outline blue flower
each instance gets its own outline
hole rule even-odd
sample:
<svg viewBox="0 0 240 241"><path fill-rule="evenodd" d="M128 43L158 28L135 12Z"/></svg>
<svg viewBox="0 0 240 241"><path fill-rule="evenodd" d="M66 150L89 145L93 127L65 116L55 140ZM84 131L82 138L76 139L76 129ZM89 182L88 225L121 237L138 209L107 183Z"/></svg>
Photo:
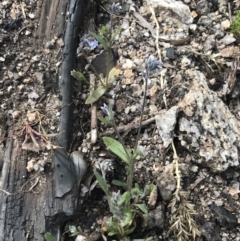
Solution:
<svg viewBox="0 0 240 241"><path fill-rule="evenodd" d="M110 112L108 106L104 103L105 104L101 107L100 107L104 114L108 116L110 119Z"/></svg>
<svg viewBox="0 0 240 241"><path fill-rule="evenodd" d="M145 73L144 71L143 76L144 78L148 78L150 77L154 74L158 72L161 72L162 68L162 62L158 60L152 55L151 54L147 60L146 59L145 66Z"/></svg>
<svg viewBox="0 0 240 241"><path fill-rule="evenodd" d="M80 53L82 49L82 48L87 47L91 49L89 50L94 50L97 46L98 48L98 41L94 39L91 35L87 34L84 34L80 40L79 46L77 50L77 53Z"/></svg>
<svg viewBox="0 0 240 241"><path fill-rule="evenodd" d="M91 50L95 49L98 45L98 41L94 39L85 39L85 41L84 42L88 44L88 46Z"/></svg>
<svg viewBox="0 0 240 241"><path fill-rule="evenodd" d="M122 7L121 8L120 3L113 3L113 4L109 6L109 10L111 14L117 14L121 11Z"/></svg>

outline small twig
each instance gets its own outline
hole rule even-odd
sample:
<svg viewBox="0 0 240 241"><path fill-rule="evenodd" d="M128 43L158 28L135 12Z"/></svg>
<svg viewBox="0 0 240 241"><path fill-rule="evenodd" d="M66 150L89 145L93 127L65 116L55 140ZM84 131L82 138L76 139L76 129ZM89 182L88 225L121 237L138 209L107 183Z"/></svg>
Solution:
<svg viewBox="0 0 240 241"><path fill-rule="evenodd" d="M110 12L110 11L105 8L104 7L100 5L100 7L110 15L112 14L115 18L116 17L123 19L130 19L127 17L122 17L122 16L111 13Z"/></svg>
<svg viewBox="0 0 240 241"><path fill-rule="evenodd" d="M28 230L25 238L25 241L28 241L30 237L31 230L33 229L33 224L30 228L29 232Z"/></svg>
<svg viewBox="0 0 240 241"><path fill-rule="evenodd" d="M88 58L85 53L83 49L82 52L82 53L85 59L89 65L91 69L92 69L94 73L98 78L102 85L102 86L106 86L105 85L102 79L96 70L88 59Z"/></svg>
<svg viewBox="0 0 240 241"><path fill-rule="evenodd" d="M0 189L0 192L2 192L8 195L9 196L17 194L19 192L11 193L3 189Z"/></svg>
<svg viewBox="0 0 240 241"><path fill-rule="evenodd" d="M159 46L159 24L155 14L155 12L153 8L149 2L148 0L147 1L147 3L149 7L151 12L156 25L156 33L155 44L157 49L158 57L160 61L162 60L161 56L161 52ZM168 108L166 96L165 91L165 82L163 77L163 73L162 71L160 77L161 89L162 89L164 93L163 94L163 99L166 109Z"/></svg>
<svg viewBox="0 0 240 241"><path fill-rule="evenodd" d="M21 5L21 8L24 19L26 19L26 15L22 1L20 5Z"/></svg>
<svg viewBox="0 0 240 241"><path fill-rule="evenodd" d="M178 196L179 194L180 189L181 191L181 177L179 169L179 162L178 164L179 157L178 157L176 149L173 140L172 143L173 153L174 164L173 169L174 167L175 174L175 178L177 182L177 186L176 188L175 195Z"/></svg>
<svg viewBox="0 0 240 241"><path fill-rule="evenodd" d="M229 14L230 23L232 23L232 17L231 10L231 6L230 2L228 2L228 6Z"/></svg>
<svg viewBox="0 0 240 241"><path fill-rule="evenodd" d="M38 183L40 179L40 177L37 177L39 178L35 178L37 179L33 185L32 185L28 191L28 192L32 191L32 190Z"/></svg>
<svg viewBox="0 0 240 241"><path fill-rule="evenodd" d="M117 127L117 130L119 133L124 132L128 132L134 129L135 129L139 128L140 124L141 123L137 122L133 121L135 122L125 125L124 125ZM142 127L149 125L155 122L155 117L152 117L144 121L142 121ZM113 128L110 129L101 134L100 135L100 136L104 136L113 134L115 132Z"/></svg>
<svg viewBox="0 0 240 241"><path fill-rule="evenodd" d="M196 179L195 182L188 187L188 190L192 190L203 180L208 176L202 172L199 173L199 178Z"/></svg>
<svg viewBox="0 0 240 241"><path fill-rule="evenodd" d="M147 77L143 79L145 80L145 89L143 99L142 109L140 119L138 131L135 145L134 149L134 153L137 149L138 143L139 142L141 130L143 119L144 110L146 102L147 91L148 85L148 77Z"/></svg>

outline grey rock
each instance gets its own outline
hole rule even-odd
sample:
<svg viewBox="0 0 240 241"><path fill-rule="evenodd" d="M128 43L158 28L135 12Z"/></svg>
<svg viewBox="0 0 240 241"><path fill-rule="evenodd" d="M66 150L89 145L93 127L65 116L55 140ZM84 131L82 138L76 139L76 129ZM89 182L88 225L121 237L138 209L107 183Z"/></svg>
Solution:
<svg viewBox="0 0 240 241"><path fill-rule="evenodd" d="M212 172L224 172L227 168L237 166L239 165L239 154L238 149L240 144L239 141L240 130L238 126L238 121L234 115L230 112L228 108L217 95L217 93L210 90L207 84L205 76L201 73L197 71L187 70L186 73L192 81L189 91L179 103L178 105L184 114L180 113L179 128L180 132L178 136L182 146L183 146L192 153L191 155L192 161L201 164L210 168Z"/></svg>
<svg viewBox="0 0 240 241"><path fill-rule="evenodd" d="M107 61L108 57L107 57L108 55L106 51L103 51L102 53L98 55L93 59L91 63L95 69L97 73L101 73L105 75L106 77L107 67ZM110 58L110 69L114 67L115 63L115 60L113 55L111 51Z"/></svg>
<svg viewBox="0 0 240 241"><path fill-rule="evenodd" d="M217 221L218 221L220 225L227 228L227 229L231 229L235 227L238 223L237 217L229 211L225 209L225 208L221 206L217 206L217 205L213 203L211 206L211 209L213 212Z"/></svg>
<svg viewBox="0 0 240 241"><path fill-rule="evenodd" d="M163 199L163 200L168 201L171 199L173 191L175 190L176 186L176 181L174 177L168 173L167 172L163 172L158 178L156 183L159 190Z"/></svg>
<svg viewBox="0 0 240 241"><path fill-rule="evenodd" d="M161 0L163 1L155 0L149 0L150 6L151 4L157 13L159 11L156 11L162 8L167 9L173 12L180 19L182 23L190 24L193 22L193 18L191 16L191 12L188 6L180 1L170 0Z"/></svg>
<svg viewBox="0 0 240 241"><path fill-rule="evenodd" d="M167 56L170 60L174 60L176 57L175 52L173 47L170 47L166 49L166 58Z"/></svg>
<svg viewBox="0 0 240 241"><path fill-rule="evenodd" d="M210 36L209 35L203 45L203 49L204 53L208 53L207 52L212 50L214 48L215 44L215 36L213 35Z"/></svg>
<svg viewBox="0 0 240 241"><path fill-rule="evenodd" d="M167 148L168 146L172 141L174 128L175 128L176 120L178 112L178 107L176 106L174 106L166 112L155 116L156 120L156 124L160 135L163 141L165 147Z"/></svg>
<svg viewBox="0 0 240 241"><path fill-rule="evenodd" d="M237 39L232 36L227 34L225 37L220 40L220 42L225 43L223 44L228 45L236 41L236 40Z"/></svg>
<svg viewBox="0 0 240 241"><path fill-rule="evenodd" d="M213 23L212 19L205 15L203 16L201 16L198 21L198 24L203 25L206 27L210 28L211 26L212 28Z"/></svg>
<svg viewBox="0 0 240 241"><path fill-rule="evenodd" d="M201 233L204 238L205 236L206 241L218 241L220 240L220 236L219 234L220 230L219 226L218 226L213 222L207 222L203 224L200 228Z"/></svg>
<svg viewBox="0 0 240 241"><path fill-rule="evenodd" d="M196 8L196 12L200 15L206 14L210 12L209 1L205 0L201 0L197 3Z"/></svg>
<svg viewBox="0 0 240 241"><path fill-rule="evenodd" d="M147 228L150 229L157 228L161 229L164 228L165 219L164 216L164 208L161 204L154 209L155 210L148 212L150 213L144 214L144 216L147 222Z"/></svg>

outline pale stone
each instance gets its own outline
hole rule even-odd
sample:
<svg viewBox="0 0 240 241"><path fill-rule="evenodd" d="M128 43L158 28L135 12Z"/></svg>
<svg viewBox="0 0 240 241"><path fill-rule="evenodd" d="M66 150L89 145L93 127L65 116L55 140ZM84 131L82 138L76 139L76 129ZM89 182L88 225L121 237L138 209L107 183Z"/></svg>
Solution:
<svg viewBox="0 0 240 241"><path fill-rule="evenodd" d="M227 19L221 22L221 28L222 30L226 30L230 28L231 24L229 20Z"/></svg>

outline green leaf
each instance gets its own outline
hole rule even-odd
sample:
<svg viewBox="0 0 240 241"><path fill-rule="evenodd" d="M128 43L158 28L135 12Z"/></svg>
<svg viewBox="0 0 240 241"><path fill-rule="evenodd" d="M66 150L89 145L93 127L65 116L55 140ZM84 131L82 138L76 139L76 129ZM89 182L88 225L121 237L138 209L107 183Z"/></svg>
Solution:
<svg viewBox="0 0 240 241"><path fill-rule="evenodd" d="M82 80L85 79L84 74L83 76L82 72L73 70L72 72L71 70L71 73L72 77L73 77L78 80Z"/></svg>
<svg viewBox="0 0 240 241"><path fill-rule="evenodd" d="M122 144L116 140L110 137L103 137L103 140L106 146L115 154L120 158L126 163L129 164L130 162L129 157L131 157L130 151L126 150L128 152L128 156L127 153L126 154L125 150Z"/></svg>
<svg viewBox="0 0 240 241"><path fill-rule="evenodd" d="M76 226L72 225L69 225L69 229L70 233L75 233L77 230Z"/></svg>
<svg viewBox="0 0 240 241"><path fill-rule="evenodd" d="M106 50L110 49L109 48L109 46L107 42L101 37L95 33L91 32L90 33L97 41L101 43Z"/></svg>
<svg viewBox="0 0 240 241"><path fill-rule="evenodd" d="M138 183L135 183L135 187L131 189L131 193L133 197L139 197L142 193L142 191L141 191L139 186Z"/></svg>
<svg viewBox="0 0 240 241"><path fill-rule="evenodd" d="M121 186L125 188L127 188L127 184L124 182L122 182L118 180L114 180L113 179L112 184L117 186Z"/></svg>
<svg viewBox="0 0 240 241"><path fill-rule="evenodd" d="M123 231L125 231L124 234L127 235L131 234L135 229L136 227L136 222L135 222L127 229Z"/></svg>
<svg viewBox="0 0 240 241"><path fill-rule="evenodd" d="M154 184L148 184L150 185L146 185L144 188L144 195L146 196L150 194L154 187Z"/></svg>
<svg viewBox="0 0 240 241"><path fill-rule="evenodd" d="M141 151L137 149L133 154L133 158L134 160L137 156L141 156L139 157L144 158L144 156Z"/></svg>
<svg viewBox="0 0 240 241"><path fill-rule="evenodd" d="M96 88L93 92L87 99L85 102L85 104L91 104L97 101L100 97L104 95L107 90L107 87L101 86L100 86Z"/></svg>
<svg viewBox="0 0 240 241"><path fill-rule="evenodd" d="M145 205L143 204L134 204L135 206L139 208L142 212L146 214L147 212L148 214L148 211Z"/></svg>
<svg viewBox="0 0 240 241"><path fill-rule="evenodd" d="M51 233L47 232L47 234L46 232L44 236L47 241L57 241L57 240Z"/></svg>
<svg viewBox="0 0 240 241"><path fill-rule="evenodd" d="M96 177L100 186L105 193L107 196L108 194L108 189L107 185L105 181L99 173L95 170L94 169L94 174Z"/></svg>
<svg viewBox="0 0 240 241"><path fill-rule="evenodd" d="M112 121L109 120L109 117L99 117L98 119L103 123L110 126L114 126L113 125Z"/></svg>
<svg viewBox="0 0 240 241"><path fill-rule="evenodd" d="M130 207L125 207L124 210L124 218L121 222L122 227L124 227L128 225L131 225L133 220L133 213Z"/></svg>
<svg viewBox="0 0 240 241"><path fill-rule="evenodd" d="M119 207L121 205L125 202L127 203L131 198L131 193L128 191L124 192L121 196L120 201L119 199L118 203Z"/></svg>
<svg viewBox="0 0 240 241"><path fill-rule="evenodd" d="M112 84L116 79L119 75L121 71L121 69L117 66L115 67L113 67L110 71L108 75L108 84Z"/></svg>
<svg viewBox="0 0 240 241"><path fill-rule="evenodd" d="M103 36L106 36L108 34L108 30L106 26L102 26L100 32Z"/></svg>
<svg viewBox="0 0 240 241"><path fill-rule="evenodd" d="M118 29L113 33L111 37L110 42L111 43L115 40L116 36L121 32L121 28Z"/></svg>
<svg viewBox="0 0 240 241"><path fill-rule="evenodd" d="M108 236L112 236L118 233L114 231L110 231L108 234Z"/></svg>
<svg viewBox="0 0 240 241"><path fill-rule="evenodd" d="M146 239L134 239L131 241L153 241L152 237L150 237Z"/></svg>

